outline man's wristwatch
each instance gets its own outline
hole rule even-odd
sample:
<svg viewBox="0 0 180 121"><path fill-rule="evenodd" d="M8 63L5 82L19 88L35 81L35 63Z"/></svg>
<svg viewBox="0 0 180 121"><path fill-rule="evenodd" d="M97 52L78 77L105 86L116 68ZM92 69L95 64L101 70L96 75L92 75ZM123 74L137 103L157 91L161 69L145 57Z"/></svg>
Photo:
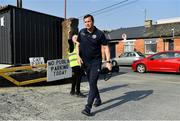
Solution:
<svg viewBox="0 0 180 121"><path fill-rule="evenodd" d="M106 61L108 63L112 63L110 61Z"/></svg>

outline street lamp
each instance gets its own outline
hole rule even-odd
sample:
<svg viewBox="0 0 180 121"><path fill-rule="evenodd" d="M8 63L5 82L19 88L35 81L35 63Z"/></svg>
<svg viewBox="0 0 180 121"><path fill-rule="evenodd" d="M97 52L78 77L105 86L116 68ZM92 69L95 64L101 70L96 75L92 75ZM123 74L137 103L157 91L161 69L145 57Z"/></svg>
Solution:
<svg viewBox="0 0 180 121"><path fill-rule="evenodd" d="M145 22L147 19L147 11L145 7L144 12L145 15L144 16Z"/></svg>
<svg viewBox="0 0 180 121"><path fill-rule="evenodd" d="M174 40L174 35L175 29L174 28L170 29L172 30L173 42Z"/></svg>
<svg viewBox="0 0 180 121"><path fill-rule="evenodd" d="M22 0L17 0L17 7L22 8Z"/></svg>
<svg viewBox="0 0 180 121"><path fill-rule="evenodd" d="M64 0L64 18L66 19L67 6L67 2L68 1Z"/></svg>

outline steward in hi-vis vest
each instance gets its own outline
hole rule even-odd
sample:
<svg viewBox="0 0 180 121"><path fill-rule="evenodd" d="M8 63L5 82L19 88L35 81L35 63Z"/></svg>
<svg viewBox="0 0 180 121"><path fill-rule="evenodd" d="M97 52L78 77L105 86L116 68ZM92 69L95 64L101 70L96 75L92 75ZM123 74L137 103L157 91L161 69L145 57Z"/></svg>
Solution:
<svg viewBox="0 0 180 121"><path fill-rule="evenodd" d="M74 49L71 53L69 50L68 55L70 63L70 67L80 66L80 64L78 64L77 59L77 51L76 44L74 44Z"/></svg>
<svg viewBox="0 0 180 121"><path fill-rule="evenodd" d="M69 48L68 51L68 57L70 62L70 66L72 69L73 73L72 80L72 84L71 88L70 95L75 95L79 97L83 97L86 96L82 94L80 90L80 86L82 75L82 71L80 65L79 63L78 65L77 57L78 59L77 52L76 44L77 42L77 35L73 35L72 38L68 39Z"/></svg>

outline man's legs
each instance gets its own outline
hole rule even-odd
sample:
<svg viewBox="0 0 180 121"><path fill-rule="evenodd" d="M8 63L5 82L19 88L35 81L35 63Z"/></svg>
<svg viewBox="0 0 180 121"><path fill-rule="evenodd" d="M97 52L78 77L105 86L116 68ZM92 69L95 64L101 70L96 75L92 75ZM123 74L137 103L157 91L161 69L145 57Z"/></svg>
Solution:
<svg viewBox="0 0 180 121"><path fill-rule="evenodd" d="M100 98L98 89L97 85L98 75L99 77L99 72L97 71L97 67L92 67L90 73L89 88L90 88L87 102L87 106L91 108L92 108L92 104L93 104L95 98Z"/></svg>
<svg viewBox="0 0 180 121"><path fill-rule="evenodd" d="M97 81L99 76L99 71L101 63L93 63L93 64L87 67L87 73L89 84L89 89L90 87L89 92L86 108L85 106L85 108L82 112L82 113L87 115L90 114L90 109L91 111L92 105L93 103L95 98L99 99L100 101L100 97L99 92L97 85Z"/></svg>

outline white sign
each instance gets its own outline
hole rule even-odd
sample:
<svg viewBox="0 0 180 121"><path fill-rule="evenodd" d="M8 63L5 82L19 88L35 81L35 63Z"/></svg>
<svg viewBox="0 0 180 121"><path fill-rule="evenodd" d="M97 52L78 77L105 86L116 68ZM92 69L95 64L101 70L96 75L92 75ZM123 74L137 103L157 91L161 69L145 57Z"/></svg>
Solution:
<svg viewBox="0 0 180 121"><path fill-rule="evenodd" d="M122 37L125 41L127 39L127 35L124 33L123 32Z"/></svg>
<svg viewBox="0 0 180 121"><path fill-rule="evenodd" d="M44 64L45 62L44 63L44 58L42 57L31 57L29 58L30 64L31 66L35 66L40 64Z"/></svg>
<svg viewBox="0 0 180 121"><path fill-rule="evenodd" d="M48 82L62 79L67 78L73 77L72 76L72 69L69 65L69 60L67 59L58 59L56 60L51 60L47 61L47 80Z"/></svg>
<svg viewBox="0 0 180 121"><path fill-rule="evenodd" d="M0 25L3 26L4 26L5 20L4 22L4 17L1 17L0 20Z"/></svg>

